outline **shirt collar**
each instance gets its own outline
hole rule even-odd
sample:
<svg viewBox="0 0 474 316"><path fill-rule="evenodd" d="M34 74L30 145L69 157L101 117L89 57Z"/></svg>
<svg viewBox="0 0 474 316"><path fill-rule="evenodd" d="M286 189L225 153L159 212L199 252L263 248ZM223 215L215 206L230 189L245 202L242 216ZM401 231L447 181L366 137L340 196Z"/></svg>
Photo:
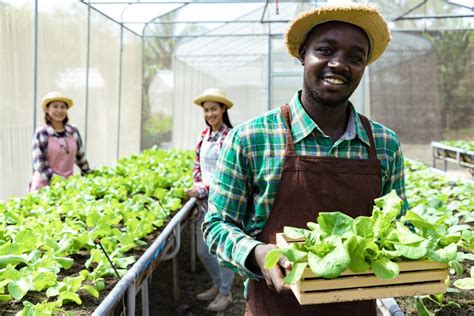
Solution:
<svg viewBox="0 0 474 316"><path fill-rule="evenodd" d="M323 131L319 127L310 117L306 112L303 107L300 100L301 91L300 89L293 97L289 104L292 118L291 123L292 127L291 128L292 135L295 143L297 143L306 137L314 131L320 135L324 135ZM341 137L346 140L351 140L357 137L369 146L370 144L367 134L363 126L359 116L355 110L354 106L349 101L349 105L351 109L351 113L349 118L347 127L345 132Z"/></svg>
<svg viewBox="0 0 474 316"><path fill-rule="evenodd" d="M209 136L213 135L214 136L219 137L222 133L223 135L226 130L229 130L229 127L224 123L222 123L222 124L218 130L213 134L212 134L211 127L207 127L204 134Z"/></svg>
<svg viewBox="0 0 474 316"><path fill-rule="evenodd" d="M54 129L51 125L47 124L46 126L46 130L49 136L57 136L59 135ZM66 135L72 135L73 133L73 129L71 125L67 124L66 123L65 128Z"/></svg>

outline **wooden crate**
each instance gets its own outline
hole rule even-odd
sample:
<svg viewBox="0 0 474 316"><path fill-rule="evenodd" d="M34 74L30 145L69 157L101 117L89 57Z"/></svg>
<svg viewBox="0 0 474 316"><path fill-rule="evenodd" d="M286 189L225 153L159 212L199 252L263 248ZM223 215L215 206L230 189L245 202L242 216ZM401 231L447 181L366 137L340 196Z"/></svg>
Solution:
<svg viewBox="0 0 474 316"><path fill-rule="evenodd" d="M309 304L318 304L383 298L434 294L445 293L446 289L445 279L447 278L448 270L448 264L424 260L422 261L408 261L398 263L400 267L400 273L396 278L388 280L378 278L371 270L361 273L354 273L348 270L343 273L338 277L333 279L326 279L316 276L309 267L306 268L300 281L290 287L300 304L304 305ZM301 240L292 240L286 237L282 232L276 235L277 245L281 248L289 247L289 243L296 242L301 242Z"/></svg>

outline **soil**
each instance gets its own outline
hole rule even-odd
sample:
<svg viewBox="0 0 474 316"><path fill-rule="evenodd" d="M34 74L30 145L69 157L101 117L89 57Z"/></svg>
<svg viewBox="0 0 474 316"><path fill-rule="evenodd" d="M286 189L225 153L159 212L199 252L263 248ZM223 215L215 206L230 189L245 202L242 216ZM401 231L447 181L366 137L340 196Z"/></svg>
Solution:
<svg viewBox="0 0 474 316"><path fill-rule="evenodd" d="M423 300L429 311L434 312L436 311L436 316L470 316L474 315L474 291L464 290L459 293L446 293L444 297L443 304L447 304L449 302L454 302L460 305L460 307L452 306L443 306L442 308L433 302L427 299ZM415 303L415 297L403 297L395 299L406 316L413 316L418 315ZM470 268L474 263L473 261L463 262L464 272L462 276L458 277L450 273L450 279L451 285L457 278L465 278L469 277Z"/></svg>

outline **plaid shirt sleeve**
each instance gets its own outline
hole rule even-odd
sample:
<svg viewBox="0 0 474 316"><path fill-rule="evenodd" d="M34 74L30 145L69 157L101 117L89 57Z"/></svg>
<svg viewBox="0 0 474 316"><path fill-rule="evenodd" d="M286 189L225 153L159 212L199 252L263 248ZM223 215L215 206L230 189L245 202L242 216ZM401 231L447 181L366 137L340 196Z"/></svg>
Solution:
<svg viewBox="0 0 474 316"><path fill-rule="evenodd" d="M73 126L73 137L75 138L77 145L77 151L75 161L77 165L80 169L81 171L81 175L88 174L91 170L89 164L86 158L85 151L80 134L77 128Z"/></svg>
<svg viewBox="0 0 474 316"><path fill-rule="evenodd" d="M248 202L251 198L251 177L248 159L245 149L246 147L237 133L232 129L225 141L217 165L214 181L215 185L211 186L209 198L209 208L202 226L204 239L209 248L210 252L217 255L221 263L243 276L255 279L260 276L247 269L245 265L248 255L255 246L262 243L246 234L243 228L243 224L247 214Z"/></svg>
<svg viewBox="0 0 474 316"><path fill-rule="evenodd" d="M32 151L33 167L34 171L38 171L43 179L47 180L49 182L53 174L53 170L49 166L47 157L48 135L46 127L42 127L37 129L33 138L33 147Z"/></svg>
<svg viewBox="0 0 474 316"><path fill-rule="evenodd" d="M202 176L200 164L200 152L202 143L206 134L208 130L208 128L206 128L206 129L202 131L195 149L195 158L193 168L193 174L194 186L198 192L198 199L202 199L208 196L209 188L209 187L205 185L202 181Z"/></svg>
<svg viewBox="0 0 474 316"><path fill-rule="evenodd" d="M394 149L393 156L388 159L389 165L387 169L386 181L384 182L382 190L382 195L385 195L389 193L393 190L397 191L397 195L403 200L403 207L402 211L401 216L405 214L409 206L406 196L405 190L404 167L404 160L402 152L400 143L397 136L393 132L392 140L394 143L392 147Z"/></svg>

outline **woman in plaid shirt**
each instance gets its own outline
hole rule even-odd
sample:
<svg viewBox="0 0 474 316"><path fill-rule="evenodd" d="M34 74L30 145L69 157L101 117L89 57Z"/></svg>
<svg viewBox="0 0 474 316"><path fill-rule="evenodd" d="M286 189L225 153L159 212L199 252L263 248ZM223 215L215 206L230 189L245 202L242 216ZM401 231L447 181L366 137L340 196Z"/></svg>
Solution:
<svg viewBox="0 0 474 316"><path fill-rule="evenodd" d="M215 255L211 255L207 246L204 242L201 229L200 228L208 208L208 200L207 198L210 184L212 183L217 161L223 141L232 127L228 114L228 109L232 107L233 103L226 97L224 91L217 89L206 89L203 94L194 100L195 105L202 106L204 112L204 116L207 128L202 131L196 147L196 154L193 173L194 183L193 188L187 191L188 197L194 197L198 199L198 205L201 212L198 223L197 244L198 255L211 277L213 282L213 286L204 292L197 295L197 300L208 301L213 301L208 305L207 309L213 311L220 311L224 310L232 303L231 288L234 274L233 271L220 265Z"/></svg>
<svg viewBox="0 0 474 316"><path fill-rule="evenodd" d="M74 126L68 123L67 111L73 104L72 100L60 92L50 92L42 99L42 107L45 114L45 125L36 130L33 140L33 167L34 171L30 185L30 191L35 191L44 186L48 186L53 175L56 175L67 178L73 174L74 163L76 163L81 170L82 175L91 171L90 170L78 129Z"/></svg>

